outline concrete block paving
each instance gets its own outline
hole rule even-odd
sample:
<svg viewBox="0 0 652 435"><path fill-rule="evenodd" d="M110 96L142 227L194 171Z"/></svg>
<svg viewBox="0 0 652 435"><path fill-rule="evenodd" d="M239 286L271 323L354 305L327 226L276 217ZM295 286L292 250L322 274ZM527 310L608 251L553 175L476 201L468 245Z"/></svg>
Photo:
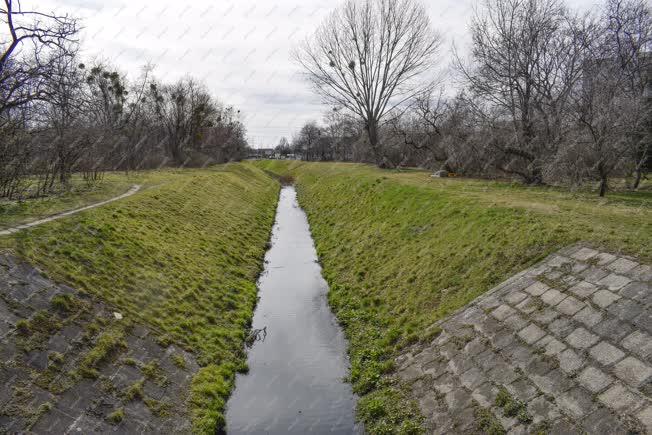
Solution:
<svg viewBox="0 0 652 435"><path fill-rule="evenodd" d="M408 387L420 407L428 433L479 433L487 430L487 411L506 433L542 433L589 434L652 433L652 282L652 268L633 258L606 252L578 244L564 249L502 283L456 313L436 323L443 332L428 345L417 344L397 358L398 378ZM421 364L423 354L438 364ZM464 342L455 338L464 335Z"/></svg>
<svg viewBox="0 0 652 435"><path fill-rule="evenodd" d="M113 309L67 286L58 284L44 277L38 270L8 254L0 254L0 400L0 433L22 433L85 434L98 432L107 433L190 433L190 419L186 401L192 376L199 368L193 355L172 345L164 346L158 343L152 330L138 324L127 330L125 345L114 351L96 366L97 373L89 376L79 372L80 362L96 342L103 329L93 325L100 321L107 327L127 319L116 319ZM84 301L84 308L74 312L63 312L53 307L53 297L66 294ZM24 333L27 323L30 330Z"/></svg>

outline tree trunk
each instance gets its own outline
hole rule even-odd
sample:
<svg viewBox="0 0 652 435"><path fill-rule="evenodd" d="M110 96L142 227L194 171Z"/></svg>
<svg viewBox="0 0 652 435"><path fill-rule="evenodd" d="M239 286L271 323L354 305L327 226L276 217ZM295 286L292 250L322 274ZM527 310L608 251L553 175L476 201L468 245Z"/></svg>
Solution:
<svg viewBox="0 0 652 435"><path fill-rule="evenodd" d="M181 150L181 141L177 140L177 138L175 137L169 140L170 148L170 154L173 160L176 165L180 165L184 162L183 161Z"/></svg>
<svg viewBox="0 0 652 435"><path fill-rule="evenodd" d="M606 193L607 189L607 178L602 176L599 189L599 195L600 197L604 197Z"/></svg>
<svg viewBox="0 0 652 435"><path fill-rule="evenodd" d="M642 178L643 172L641 168L636 168L635 172L635 176L634 181L632 186L632 190L637 190L640 184Z"/></svg>
<svg viewBox="0 0 652 435"><path fill-rule="evenodd" d="M600 197L604 197L608 188L608 179L607 172L602 168L602 164L599 164L600 183L599 190L599 195Z"/></svg>
<svg viewBox="0 0 652 435"><path fill-rule="evenodd" d="M374 155L375 160L377 165L382 168L385 164L385 160L382 155L378 148L378 142L377 121L370 118L366 124L366 129L371 149Z"/></svg>
<svg viewBox="0 0 652 435"><path fill-rule="evenodd" d="M640 185L641 180L645 177L645 169L647 165L649 168L648 161L648 148L646 147L644 151L638 160L634 173L635 173L635 178L632 187L633 190L637 190Z"/></svg>
<svg viewBox="0 0 652 435"><path fill-rule="evenodd" d="M529 181L528 180L528 184L533 185L542 185L543 183L543 176L542 171L540 166L535 162L531 171L531 177Z"/></svg>

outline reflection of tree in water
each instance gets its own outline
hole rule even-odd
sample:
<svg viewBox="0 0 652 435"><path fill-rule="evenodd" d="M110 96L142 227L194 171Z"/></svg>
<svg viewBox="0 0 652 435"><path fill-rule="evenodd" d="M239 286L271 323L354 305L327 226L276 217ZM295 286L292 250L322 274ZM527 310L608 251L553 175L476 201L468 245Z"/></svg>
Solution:
<svg viewBox="0 0 652 435"><path fill-rule="evenodd" d="M253 329L246 339L245 344L247 348L251 348L255 342L260 341L264 341L267 335L266 326L261 329Z"/></svg>

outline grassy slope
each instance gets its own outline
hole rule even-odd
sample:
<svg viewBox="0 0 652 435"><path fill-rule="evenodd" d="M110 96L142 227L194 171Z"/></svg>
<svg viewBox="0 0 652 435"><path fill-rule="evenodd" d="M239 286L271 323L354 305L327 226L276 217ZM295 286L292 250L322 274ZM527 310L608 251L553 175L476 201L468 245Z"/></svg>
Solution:
<svg viewBox="0 0 652 435"><path fill-rule="evenodd" d="M20 201L12 201L0 200L0 229L35 220L66 210L77 208L117 196L126 192L132 184L137 184L142 177L137 175L128 176L118 173L108 173L101 182L89 185L77 176L73 177L70 189L61 193L45 197Z"/></svg>
<svg viewBox="0 0 652 435"><path fill-rule="evenodd" d="M276 161L257 163L265 169L281 174L289 171L296 178L300 202L307 212L326 278L331 286L329 300L350 341L351 379L357 392L364 395L358 410L371 433L418 432L418 415L414 407L383 373L392 372L392 356L406 344L430 338L424 331L427 326L470 301L496 284L563 246L582 240L616 251L623 251L646 260L652 259L652 196L650 192L613 194L606 201L597 199L593 194L573 194L556 189L530 188L505 183L456 179L431 179L427 173L419 171L382 171L368 166L348 164L315 164Z"/></svg>
<svg viewBox="0 0 652 435"><path fill-rule="evenodd" d="M168 171L144 173L139 176L147 187L143 192L115 203L19 233L12 242L14 249L56 278L97 296L113 305L130 319L142 320L159 332L164 339L173 341L197 353L202 368L193 381L191 396L194 430L204 433L215 433L215 427L222 424L225 401L231 391L236 370L245 369L243 342L256 302L255 281L260 270L274 216L279 186L261 171L249 165L238 164L202 171Z"/></svg>

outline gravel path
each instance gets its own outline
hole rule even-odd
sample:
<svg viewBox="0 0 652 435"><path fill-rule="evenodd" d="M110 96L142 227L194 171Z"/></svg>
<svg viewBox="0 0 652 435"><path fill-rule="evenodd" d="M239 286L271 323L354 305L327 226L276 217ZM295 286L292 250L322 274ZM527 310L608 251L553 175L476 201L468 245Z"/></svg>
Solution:
<svg viewBox="0 0 652 435"><path fill-rule="evenodd" d="M429 433L494 433L603 434L652 433L652 268L632 258L575 245L550 256L541 263L514 276L455 314L434 325L443 331L431 344L414 348L398 358L398 376L408 387L424 415Z"/></svg>
<svg viewBox="0 0 652 435"><path fill-rule="evenodd" d="M139 191L141 187L140 185L133 185L128 191L123 194L117 196L103 201L79 208L66 211L55 214L46 218L23 224L0 231L0 236L10 235L19 231L46 223L71 215L90 209L105 205L132 195Z"/></svg>

